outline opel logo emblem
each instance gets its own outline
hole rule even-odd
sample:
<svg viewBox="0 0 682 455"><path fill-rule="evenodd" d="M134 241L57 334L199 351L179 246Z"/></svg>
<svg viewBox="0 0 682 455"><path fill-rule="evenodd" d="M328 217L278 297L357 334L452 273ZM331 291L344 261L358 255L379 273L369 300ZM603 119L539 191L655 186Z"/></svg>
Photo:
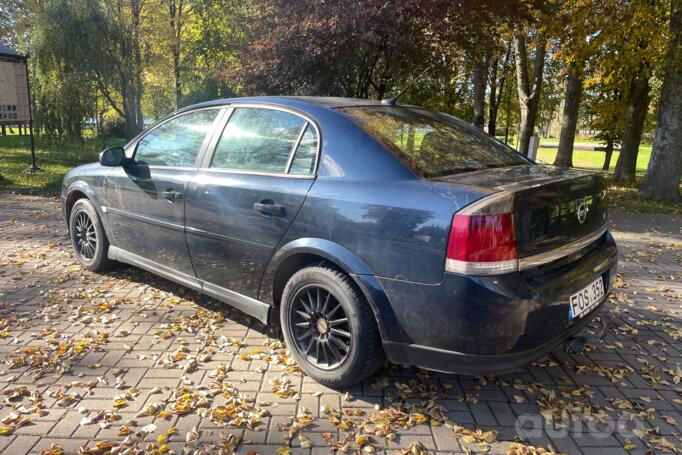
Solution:
<svg viewBox="0 0 682 455"><path fill-rule="evenodd" d="M577 218L580 224L583 224L586 220L589 209L588 203L586 201L582 201L578 206L576 209L576 212Z"/></svg>

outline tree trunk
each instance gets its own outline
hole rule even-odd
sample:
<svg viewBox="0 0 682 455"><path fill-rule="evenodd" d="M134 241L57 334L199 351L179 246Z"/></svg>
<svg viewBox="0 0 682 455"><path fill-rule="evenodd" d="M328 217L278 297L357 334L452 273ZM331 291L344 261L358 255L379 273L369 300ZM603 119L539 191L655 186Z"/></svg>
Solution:
<svg viewBox="0 0 682 455"><path fill-rule="evenodd" d="M614 147L614 139L610 137L607 141L607 144L605 148L605 158L602 170L607 171L609 170L613 151Z"/></svg>
<svg viewBox="0 0 682 455"><path fill-rule="evenodd" d="M182 95L180 59L182 30L182 10L183 6L181 1L178 5L175 0L169 0L168 4L169 12L170 25L173 35L173 41L171 44L171 50L173 65L174 84L176 103L176 108L180 108Z"/></svg>
<svg viewBox="0 0 682 455"><path fill-rule="evenodd" d="M142 110L142 97L143 93L142 78L142 63L140 43L140 27L142 2L139 0L133 0L131 3L133 19L133 38L132 36L134 71L133 104L132 109L133 113L135 133L136 134L144 129L144 122Z"/></svg>
<svg viewBox="0 0 682 455"><path fill-rule="evenodd" d="M487 82L487 77L489 62L489 57L480 56L476 58L476 64L473 70L473 90L474 112L474 118L473 125L480 129L483 129L485 120L485 94Z"/></svg>
<svg viewBox="0 0 682 455"><path fill-rule="evenodd" d="M407 145L407 149L411 154L414 150L414 146L416 133L416 127L414 124L410 124L408 132Z"/></svg>
<svg viewBox="0 0 682 455"><path fill-rule="evenodd" d="M492 73L490 79L490 93L489 98L488 121L488 134L494 137L495 135L497 111L499 106L497 93L498 87L498 66L499 62L497 58L492 61ZM503 79L499 82L502 83Z"/></svg>
<svg viewBox="0 0 682 455"><path fill-rule="evenodd" d="M639 75L633 78L630 90L630 97L629 104L624 123L623 139L619 156L616 165L614 177L615 181L621 183L634 183L635 179L636 163L645 118L648 106L648 94L649 90L648 75L648 71L643 68Z"/></svg>
<svg viewBox="0 0 682 455"><path fill-rule="evenodd" d="M646 198L664 199L679 203L682 199L679 188L682 171L682 0L672 0L671 10L670 31L671 40L666 61L667 68L665 74L655 137L652 152L643 186L641 192Z"/></svg>
<svg viewBox="0 0 682 455"><path fill-rule="evenodd" d="M500 104L504 91L505 84L507 77L507 73L511 47L508 47L502 65L500 75L498 79L498 59L495 60L492 66L493 70L490 80L489 114L488 127L488 132L491 136L495 136L496 132L496 123Z"/></svg>
<svg viewBox="0 0 682 455"><path fill-rule="evenodd" d="M518 151L524 155L528 154L529 143L534 131L542 86L545 55L546 52L544 40L538 39L535 49L535 54L532 66L532 75L530 72L524 32L518 32L515 38L515 58L519 101L521 118Z"/></svg>
<svg viewBox="0 0 682 455"><path fill-rule="evenodd" d="M567 77L560 138L557 155L555 159L554 165L562 167L573 167L572 158L579 108L580 100L582 92L582 81L580 69L572 68Z"/></svg>

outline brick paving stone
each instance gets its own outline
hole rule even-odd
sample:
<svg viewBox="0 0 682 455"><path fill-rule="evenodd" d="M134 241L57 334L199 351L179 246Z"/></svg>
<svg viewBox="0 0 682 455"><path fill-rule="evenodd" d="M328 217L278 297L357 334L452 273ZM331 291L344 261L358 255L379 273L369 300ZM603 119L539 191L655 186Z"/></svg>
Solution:
<svg viewBox="0 0 682 455"><path fill-rule="evenodd" d="M88 441L86 440L71 438L60 438L51 436L49 437L41 438L34 446L31 451L31 453L40 453L44 450L52 448L52 444L56 444L63 450L65 454L74 454L78 453L80 447Z"/></svg>
<svg viewBox="0 0 682 455"><path fill-rule="evenodd" d="M31 453L30 452L32 448L40 438L39 436L27 435L19 435L4 449L7 454L14 454L18 455L27 453Z"/></svg>
<svg viewBox="0 0 682 455"><path fill-rule="evenodd" d="M50 437L61 438L69 438L74 432L79 425L81 420L85 416L75 411L68 411L52 428L49 433Z"/></svg>
<svg viewBox="0 0 682 455"><path fill-rule="evenodd" d="M644 420L644 428L657 428L661 435L679 446L677 427L666 420L682 421L679 389L667 372L682 364L682 344L679 336L682 290L682 217L612 213L611 221L621 252L619 275L627 287L616 288L609 311L614 315L605 341L578 355L570 355L560 349L528 368L484 381L474 377L421 372L413 367L391 366L377 373L388 380L388 387L377 387L374 378L342 391L321 386L307 377L288 374L298 399L281 399L272 393L269 381L282 375L281 367L259 360L241 360L238 355L262 348L270 333L258 322L207 297L134 268L125 266L101 275L76 270L56 199L0 194L0 317L9 310L26 318L26 326L11 326L11 337L0 337L0 360L27 346L44 346L43 332L76 338L92 331L109 333L107 343L76 358L69 373L49 373L36 381L34 369L0 367L0 392L21 385L42 391L46 415L32 417L33 422L0 439L0 453L14 454L39 453L54 442L68 453L77 452L78 446L105 439L120 440L118 426L135 419L138 429L154 421L157 431L144 438L153 443L158 433L175 426L178 432L167 445L176 452L218 440L220 434L242 436L252 442L241 446L238 453L259 452L267 455L286 442L278 426L306 407L317 419L303 431L313 444L312 449L300 449L298 437L293 439L293 453L329 454L322 433L329 432L336 438L343 435L319 408L329 405L334 409L357 408L373 413L375 408L401 404L399 384L418 383L433 390L433 403L443 407L446 420L469 429L498 430L498 442L491 445L491 453L505 454L510 441L525 434L530 444L552 447L567 453L608 455L622 452L627 440L635 446L629 453L645 453L649 447L628 431L591 433L583 420L568 423L567 431L548 431L539 415L541 393L515 389L514 383L530 385L549 391L570 406L586 404L605 410L610 419L625 418L616 403L628 400L639 410L654 409L653 420ZM211 373L220 366L229 367L228 382L246 396L273 402L258 431L226 428L194 412L164 420L151 417L135 418L138 409L170 399L177 385L205 391L214 383ZM182 341L190 354L202 349L201 337L173 326L182 318L189 321L199 309L223 311L225 319L214 335L242 340L246 347L224 346L187 374L180 368L165 368L155 359L166 360ZM435 453L463 453L456 435L446 426L419 425L397 430L396 440L385 445L387 454L418 440ZM80 425L79 407L85 407L91 412L113 409L113 397L126 391L115 388L117 377L140 392L119 411L121 419L102 430L98 424ZM107 292L100 300L125 299L101 320L83 324L74 311L79 305L87 307L89 300L81 292L95 292L104 286ZM77 401L61 408L50 393L78 393ZM418 392L402 401L406 409L421 409L425 399ZM604 373L628 364L634 371L617 380ZM65 312L57 317L45 318L52 298ZM186 444L184 435L194 427L200 429L200 441ZM29 401L25 399L0 409L0 419ZM70 384L106 379L88 390ZM228 398L220 395L211 398L212 405L228 405ZM581 385L587 385L588 396L571 395ZM521 419L541 424L539 429L530 424L520 428ZM154 387L162 387L162 393L149 395ZM515 396L524 396L525 402L517 404ZM646 367L654 369L655 384ZM186 298L196 301L197 307L185 302ZM19 253L24 264L16 263Z"/></svg>

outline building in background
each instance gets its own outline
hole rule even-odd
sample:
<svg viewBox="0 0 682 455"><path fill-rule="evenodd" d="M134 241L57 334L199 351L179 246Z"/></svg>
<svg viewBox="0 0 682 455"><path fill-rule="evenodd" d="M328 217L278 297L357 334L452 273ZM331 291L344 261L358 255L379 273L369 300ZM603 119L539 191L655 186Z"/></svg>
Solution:
<svg viewBox="0 0 682 455"><path fill-rule="evenodd" d="M7 46L0 45L0 124L4 133L7 127L18 127L20 132L24 131L28 132L28 126L30 122L29 99L26 70L26 57L19 54Z"/></svg>

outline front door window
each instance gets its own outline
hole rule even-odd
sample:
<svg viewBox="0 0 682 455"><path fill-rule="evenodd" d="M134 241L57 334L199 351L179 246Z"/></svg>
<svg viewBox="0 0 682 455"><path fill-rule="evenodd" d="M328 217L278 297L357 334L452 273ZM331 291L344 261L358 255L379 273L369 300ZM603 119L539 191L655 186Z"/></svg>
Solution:
<svg viewBox="0 0 682 455"><path fill-rule="evenodd" d="M152 166L179 167L190 167L194 165L203 142L218 114L219 109L206 109L188 113L174 118L156 127L141 139L136 147L135 162Z"/></svg>

